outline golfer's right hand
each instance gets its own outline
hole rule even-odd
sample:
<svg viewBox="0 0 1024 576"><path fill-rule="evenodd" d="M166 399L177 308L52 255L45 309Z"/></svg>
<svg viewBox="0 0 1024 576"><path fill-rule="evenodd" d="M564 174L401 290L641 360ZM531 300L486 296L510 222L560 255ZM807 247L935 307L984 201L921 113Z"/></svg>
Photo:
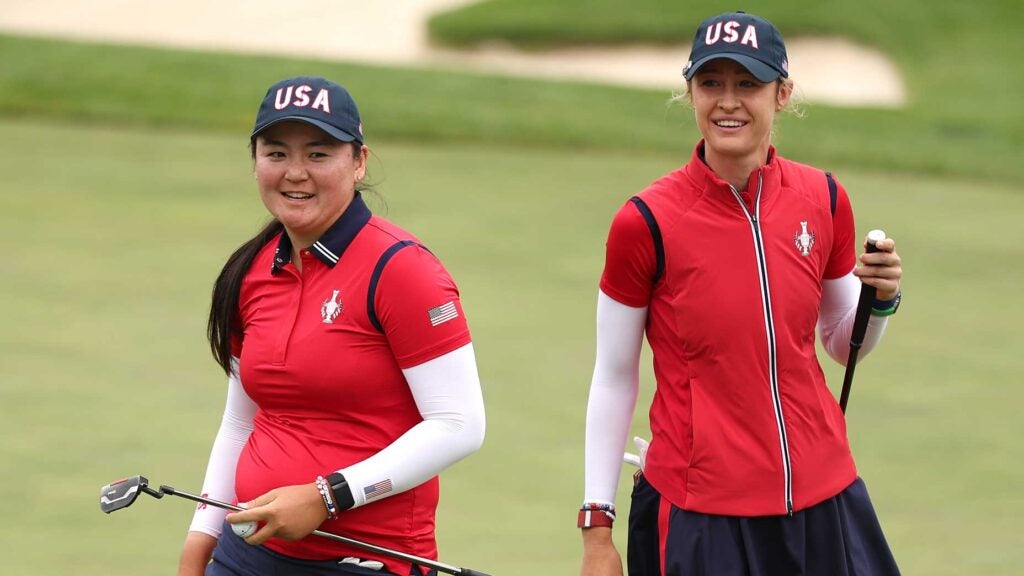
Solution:
<svg viewBox="0 0 1024 576"><path fill-rule="evenodd" d="M580 572L581 576L623 576L623 571L621 558L611 538L611 528L605 527L582 528L584 547L582 564Z"/></svg>
<svg viewBox="0 0 1024 576"><path fill-rule="evenodd" d="M247 544L258 545L273 537L289 540L298 540L308 535L327 519L327 511L322 498L315 483L281 487L270 491L248 502L239 504L245 511L227 514L227 522L234 523L257 521L261 526L255 533L245 538Z"/></svg>

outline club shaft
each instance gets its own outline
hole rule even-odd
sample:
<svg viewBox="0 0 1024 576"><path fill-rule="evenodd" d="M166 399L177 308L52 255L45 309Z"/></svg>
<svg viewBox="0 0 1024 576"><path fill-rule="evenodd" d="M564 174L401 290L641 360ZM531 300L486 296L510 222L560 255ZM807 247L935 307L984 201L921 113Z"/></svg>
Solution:
<svg viewBox="0 0 1024 576"><path fill-rule="evenodd" d="M875 287L866 284L862 284L857 307L855 313L854 323L851 334L850 349L839 402L842 411L845 415L852 386L853 377L861 348L865 337L871 309L877 291ZM873 241L869 240L866 245L866 251L870 253L879 251ZM886 237L883 232L882 238Z"/></svg>
<svg viewBox="0 0 1024 576"><path fill-rule="evenodd" d="M875 296L876 291L874 287L863 285L861 295L855 315L855 320L851 337L850 348L840 399L840 406L843 412L846 412L859 353L862 347L870 312L870 308Z"/></svg>
<svg viewBox="0 0 1024 576"><path fill-rule="evenodd" d="M321 537L336 541L354 547L412 563L418 565L456 576L488 576L483 573L442 563L356 540L333 533L318 530L313 530L312 534ZM239 512L245 509L224 502L178 490L168 486L161 486L161 492L177 496L200 503L204 503L222 509Z"/></svg>

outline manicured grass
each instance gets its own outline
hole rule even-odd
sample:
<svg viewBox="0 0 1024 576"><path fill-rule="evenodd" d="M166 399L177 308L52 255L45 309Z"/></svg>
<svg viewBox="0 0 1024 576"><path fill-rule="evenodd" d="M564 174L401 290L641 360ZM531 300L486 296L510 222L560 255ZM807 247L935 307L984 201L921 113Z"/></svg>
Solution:
<svg viewBox="0 0 1024 576"><path fill-rule="evenodd" d="M442 560L501 575L577 573L580 548L573 518L581 495L583 414L593 355L593 308L606 228L617 205L653 178L684 161L696 136L688 110L666 108L667 93L416 70L0 37L0 167L5 183L0 199L0 239L6 255L0 300L0 456L9 474L0 487L4 574L151 574L172 572L192 507L185 502L141 500L133 510L106 517L97 509L98 487L121 476L143 472L159 483L197 490L223 402L223 377L210 359L203 336L210 285L225 256L266 218L253 190L245 138L263 90L280 77L312 73L339 79L356 94L375 156L370 169L385 199L371 204L420 236L445 262L463 289L488 405L488 438L482 451L445 473L439 519ZM748 10L770 16L787 33L840 33L882 48L896 59L910 83L912 102L908 109L887 112L810 107L806 119L782 119L776 137L783 155L833 169L851 192L861 231L881 226L897 239L906 264L905 301L881 348L858 368L850 410L850 432L857 458L904 574L1013 576L1024 571L1024 555L1017 544L1024 504L1016 491L1024 483L1021 372L1016 359L1024 345L1017 291L1024 280L1024 231L1021 227L1024 126L1018 100L1024 86L1014 58L1023 49L1016 5L995 0L967 3L753 3ZM707 14L736 7L723 3L498 0L434 21L434 34L460 44L498 36L529 46L570 42L680 41ZM644 435L652 382L646 369L634 431ZM831 383L841 382L841 368L824 361ZM627 502L625 472L619 502Z"/></svg>
<svg viewBox="0 0 1024 576"><path fill-rule="evenodd" d="M918 106L939 108L937 103L954 102L968 108L972 102L1015 101L1024 85L1024 77L1008 73L1005 63L1024 46L1019 30L1024 20L1015 4L1001 0L980 0L973 2L911 0L895 3L878 0L809 3L794 0L748 2L743 9L769 18L788 37L838 35L880 48L895 59L910 82ZM689 45L698 24L708 16L737 9L735 4L726 0L697 1L643 0L626 4L612 0L569 0L555 3L538 0L490 0L436 16L429 24L433 39L453 45L470 45L497 39L528 47L579 44L663 43ZM964 113L994 118L1005 116L1006 110L985 106L978 110L945 110L951 118Z"/></svg>
<svg viewBox="0 0 1024 576"><path fill-rule="evenodd" d="M921 170L934 173L1006 174L1007 165L1024 165L1024 112L1019 104L1024 90L1024 75L1010 71L1019 69L1015 56L1024 51L1023 18L1018 4L1004 0L954 1L910 0L896 3L885 0L850 2L805 2L797 0L757 0L739 5L727 0L642 0L626 3L613 0L490 0L434 17L430 24L431 36L439 42L460 46L499 41L533 49L551 46L590 44L664 43L689 46L699 23L708 16L741 8L770 18L788 38L800 36L841 36L878 48L894 59L906 81L910 100L905 109L883 112L818 108L793 132L796 149L816 161L852 163L866 167ZM968 150L985 151L971 161L979 170L965 170L954 157Z"/></svg>
<svg viewBox="0 0 1024 576"><path fill-rule="evenodd" d="M192 510L188 502L141 500L130 510L106 517L97 509L98 487L126 474L145 473L156 482L197 490L223 402L223 377L210 359L203 336L209 288L224 259L265 217L251 179L244 127L229 135L202 130L72 126L0 119L0 168L6 179L0 202L0 240L6 249L0 295L0 430L0 457L10 474L0 486L0 539L5 543L4 574L166 574L172 570ZM488 410L488 435L483 450L443 474L439 517L442 560L502 575L577 573L580 548L573 519L582 493L582 438L585 402L593 357L593 310L605 234L612 213L629 195L680 161L672 154L632 154L627 150L562 151L544 148L468 144L422 145L377 139L371 172L386 203L371 201L378 211L416 233L442 258L460 285L475 341ZM1017 545L1024 505L1016 491L1024 482L1019 353L1024 347L1024 312L1014 304L1024 277L1024 229L1017 224L1024 200L1014 187L971 179L895 175L836 166L837 175L851 191L861 232L881 226L897 239L906 264L905 301L880 348L858 368L850 409L850 431L858 461L904 573L943 576L970 574L1009 576L1024 572L1024 554ZM643 435L651 388L647 369L634 429ZM832 383L841 381L841 369L825 363Z"/></svg>
<svg viewBox="0 0 1024 576"><path fill-rule="evenodd" d="M249 128L265 88L282 77L315 73L333 78L350 88L359 102L369 142L391 139L445 146L455 143L502 144L573 151L604 150L631 156L652 153L686 158L697 135L690 110L668 104L668 93L601 86L310 61L37 40L0 35L0 118L40 118L80 124L160 127L208 130L239 134ZM778 131L779 141L793 158L825 166L852 165L864 168L1021 181L1024 174L1020 151L1024 145L1024 115L1016 104L1021 78L1004 72L1013 69L1012 61L979 59L992 74L983 79L955 76L954 86L930 84L915 93L911 107L897 111L856 110L809 106L805 119L782 118ZM914 66L933 66L929 60Z"/></svg>

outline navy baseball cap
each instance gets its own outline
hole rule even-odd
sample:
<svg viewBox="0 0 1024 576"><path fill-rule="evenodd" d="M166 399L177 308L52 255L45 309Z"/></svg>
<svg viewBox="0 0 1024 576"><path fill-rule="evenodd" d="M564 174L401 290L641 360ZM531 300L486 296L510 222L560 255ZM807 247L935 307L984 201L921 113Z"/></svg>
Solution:
<svg viewBox="0 0 1024 576"><path fill-rule="evenodd" d="M719 58L731 59L742 65L761 82L771 82L780 77L788 77L788 60L785 46L780 31L766 19L740 11L722 14L706 19L699 27L695 36L689 60L683 71L686 80L690 80L703 65L712 60Z"/></svg>
<svg viewBox="0 0 1024 576"><path fill-rule="evenodd" d="M317 127L339 141L363 143L362 125L356 103L345 88L325 78L304 76L281 80L269 88L259 108L251 138L255 138L260 132L277 123L284 121L301 121Z"/></svg>

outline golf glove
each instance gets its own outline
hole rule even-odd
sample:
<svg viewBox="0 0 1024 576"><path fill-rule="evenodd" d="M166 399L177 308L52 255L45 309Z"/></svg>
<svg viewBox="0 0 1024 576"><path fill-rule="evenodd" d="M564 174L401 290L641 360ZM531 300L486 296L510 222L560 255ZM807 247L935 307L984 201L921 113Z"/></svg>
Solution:
<svg viewBox="0 0 1024 576"><path fill-rule="evenodd" d="M378 561L370 560L362 560L356 557L347 557L338 562L341 564L350 564L371 570L378 571L382 570L384 568L384 564Z"/></svg>
<svg viewBox="0 0 1024 576"><path fill-rule="evenodd" d="M638 454L633 454L628 452L624 453L623 460L627 463L638 467L642 471L644 470L646 461L646 455L650 443L643 438L637 436L632 439L637 449Z"/></svg>

